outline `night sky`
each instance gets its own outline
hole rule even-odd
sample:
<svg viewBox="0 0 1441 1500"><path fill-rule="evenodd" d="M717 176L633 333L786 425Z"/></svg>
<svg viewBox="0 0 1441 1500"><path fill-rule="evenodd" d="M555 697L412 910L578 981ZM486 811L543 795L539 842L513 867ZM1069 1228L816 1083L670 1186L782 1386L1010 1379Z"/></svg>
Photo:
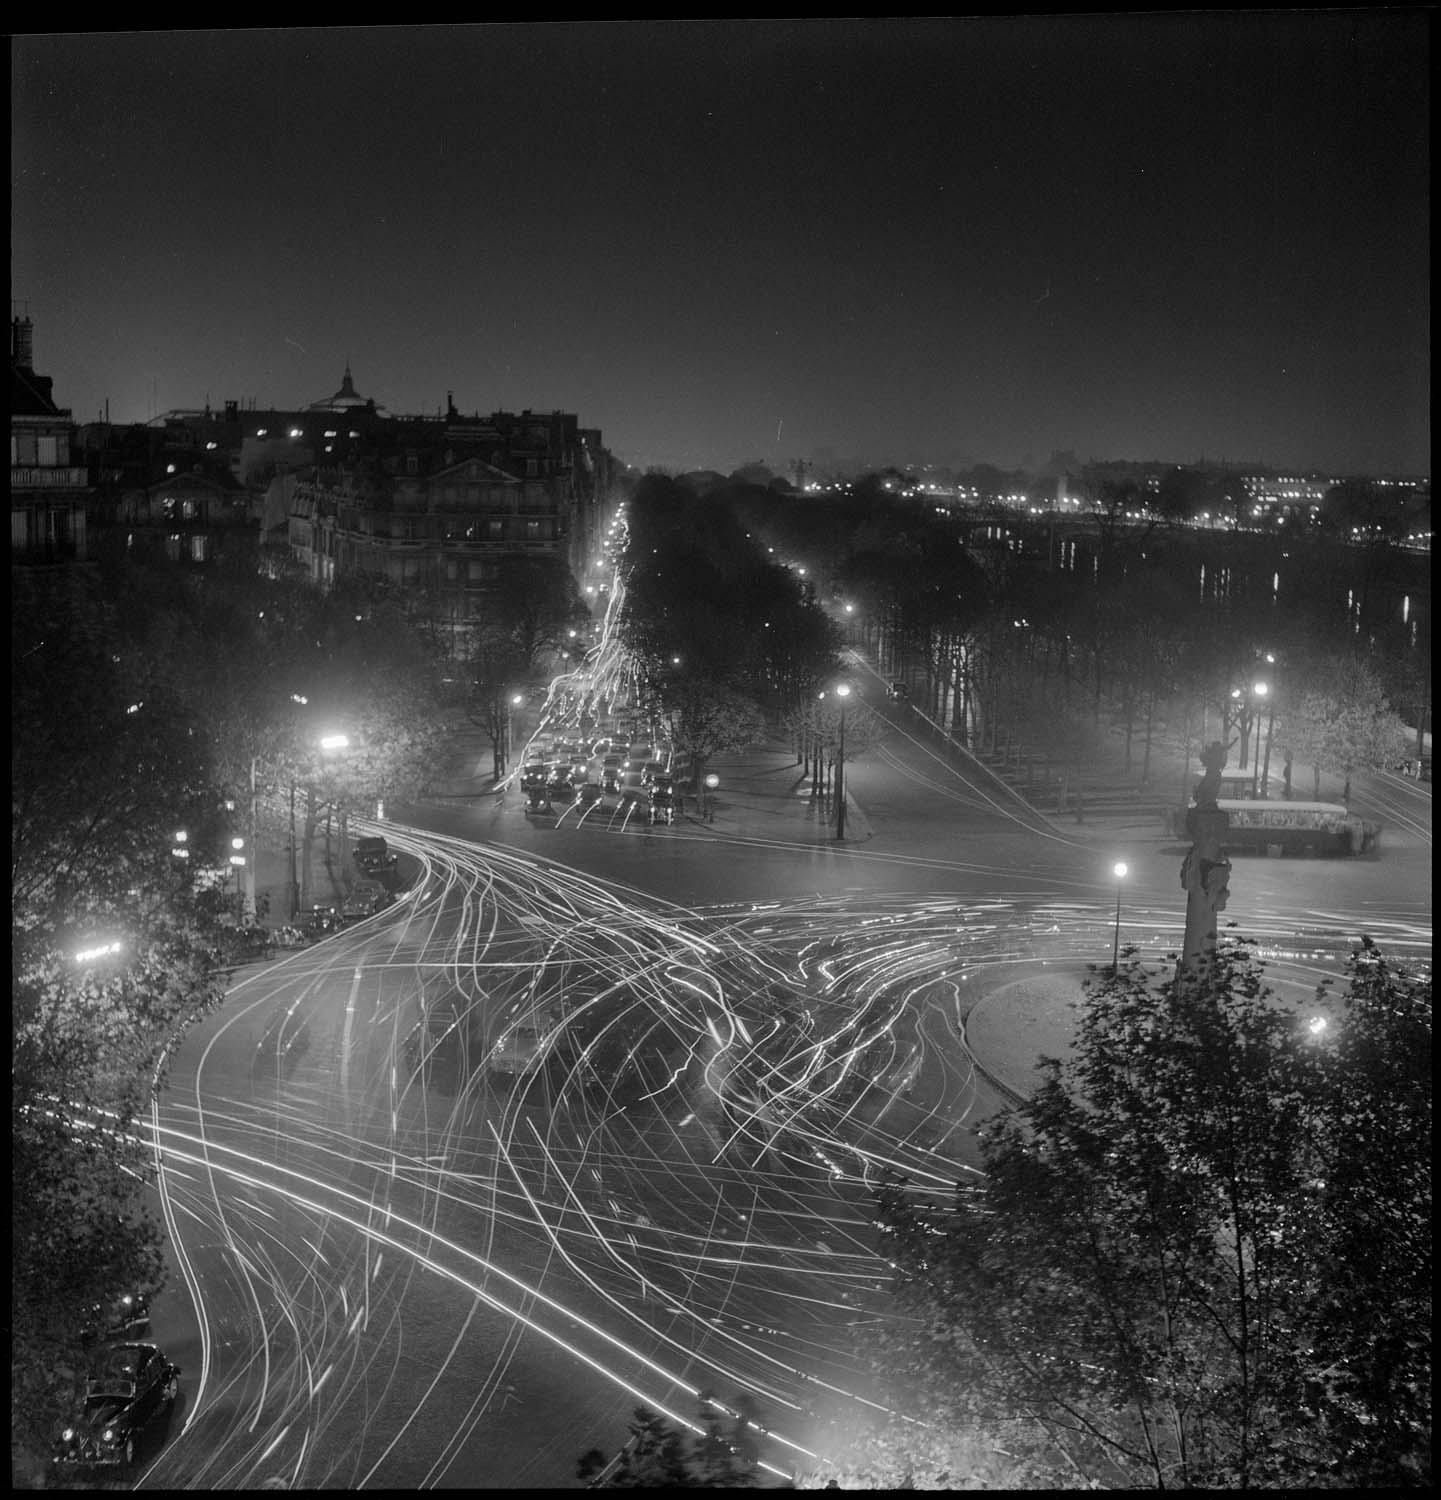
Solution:
<svg viewBox="0 0 1441 1500"><path fill-rule="evenodd" d="M1227 458L1334 471L1429 473L1429 13L1401 10L826 22L620 23L18 36L12 38L12 291L34 318L36 365L78 420L139 421L166 409L254 398L260 407L303 405L335 392L348 358L358 389L395 413L507 409L572 410L628 462L728 470L755 458L778 464L824 449L877 462L1039 464L1061 449L1085 458Z"/></svg>

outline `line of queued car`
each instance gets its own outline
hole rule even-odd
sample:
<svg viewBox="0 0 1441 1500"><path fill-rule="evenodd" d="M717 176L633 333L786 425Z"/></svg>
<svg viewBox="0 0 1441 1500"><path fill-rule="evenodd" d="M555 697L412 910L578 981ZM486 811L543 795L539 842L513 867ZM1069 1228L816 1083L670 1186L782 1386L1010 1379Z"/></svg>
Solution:
<svg viewBox="0 0 1441 1500"><path fill-rule="evenodd" d="M637 808L649 825L672 825L678 808L669 749L643 742L632 743L618 735L607 735L588 741L537 737L529 746L531 757L523 766L519 777L527 814L551 813L575 805L585 811L603 802L606 797L615 797L619 809Z"/></svg>
<svg viewBox="0 0 1441 1500"><path fill-rule="evenodd" d="M90 1351L84 1391L74 1411L57 1436L51 1460L58 1469L118 1468L131 1466L150 1423L172 1409L178 1397L180 1371L155 1344L136 1335L149 1331L150 1299L139 1292L126 1294L108 1306L95 1304L85 1336Z"/></svg>

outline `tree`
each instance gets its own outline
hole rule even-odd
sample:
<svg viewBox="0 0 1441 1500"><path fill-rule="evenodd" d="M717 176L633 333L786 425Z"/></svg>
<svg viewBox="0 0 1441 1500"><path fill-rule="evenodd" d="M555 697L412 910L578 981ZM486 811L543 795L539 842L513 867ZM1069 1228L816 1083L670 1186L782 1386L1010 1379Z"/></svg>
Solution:
<svg viewBox="0 0 1441 1500"><path fill-rule="evenodd" d="M755 1437L748 1424L755 1403L744 1395L736 1398L734 1411L722 1412L705 1392L701 1394L696 1429L669 1422L644 1406L635 1409L628 1440L613 1467L608 1467L604 1453L592 1449L578 1460L577 1476L600 1488L666 1487L671 1488L726 1488L755 1487L759 1479Z"/></svg>
<svg viewBox="0 0 1441 1500"><path fill-rule="evenodd" d="M72 1407L83 1377L82 1336L91 1305L133 1289L157 1291L163 1278L159 1230L146 1213L143 1192L150 1168L143 1117L162 1080L161 1055L178 1031L217 1002L218 901L177 868L172 835L177 825L200 831L215 803L206 739L156 663L134 646L134 620L116 604L98 573L68 572L12 576L12 1468L21 1483L46 1474L54 1426ZM207 842L197 836L194 853L199 864Z"/></svg>
<svg viewBox="0 0 1441 1500"><path fill-rule="evenodd" d="M496 579L484 602L492 632L500 631L509 636L530 672L540 668L548 654L569 648L569 630L590 626L590 616L570 569L563 559L552 557L503 556L498 562Z"/></svg>
<svg viewBox="0 0 1441 1500"><path fill-rule="evenodd" d="M688 679L667 684L662 688L665 711L670 721L670 739L679 759L690 759L692 767L692 788L699 791L707 763L714 755L738 750L761 739L765 732L765 721L758 707L752 700L724 685Z"/></svg>
<svg viewBox="0 0 1441 1500"><path fill-rule="evenodd" d="M1275 735L1278 742L1289 747L1296 757L1313 765L1313 795L1319 801L1321 776L1324 771L1345 777L1343 796L1349 800L1351 779L1356 771L1391 767L1407 753L1407 729L1387 703L1378 676L1366 661L1354 655L1323 659L1309 675L1309 684L1290 696L1290 709L1277 716Z"/></svg>
<svg viewBox="0 0 1441 1500"><path fill-rule="evenodd" d="M956 1425L1032 1420L1049 1434L1056 1457L1094 1484L1149 1487L1415 1485L1429 1482L1430 1146L1430 981L1387 965L1368 941L1352 959L1332 1043L1318 1040L1268 988L1247 944L1224 946L1211 991L1189 998L1132 962L1089 982L1071 1063L1045 1062L1043 1083L1022 1107L992 1123L981 1138L985 1175L944 1206L917 1201L897 1182L880 1194L885 1253L898 1266L897 1296L914 1326L899 1336L906 1370Z"/></svg>

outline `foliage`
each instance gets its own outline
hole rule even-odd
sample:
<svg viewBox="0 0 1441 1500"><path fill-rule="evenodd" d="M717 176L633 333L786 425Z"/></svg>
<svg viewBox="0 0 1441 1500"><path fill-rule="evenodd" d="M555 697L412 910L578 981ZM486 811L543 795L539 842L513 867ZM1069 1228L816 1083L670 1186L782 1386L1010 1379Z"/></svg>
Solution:
<svg viewBox="0 0 1441 1500"><path fill-rule="evenodd" d="M12 1464L23 1483L44 1472L55 1423L71 1408L82 1377L82 1333L91 1305L133 1288L156 1291L163 1277L157 1228L146 1215L142 1191L150 1167L142 1120L163 1077L162 1052L177 1031L216 1002L217 901L174 868L172 833L178 822L202 827L215 802L206 739L162 664L137 645L137 625L97 574L69 570L52 574L14 573L12 585ZM121 951L79 964L75 952L120 941Z"/></svg>
<svg viewBox="0 0 1441 1500"><path fill-rule="evenodd" d="M724 1417L703 1393L698 1413L698 1431L666 1420L643 1406L635 1408L629 1438L614 1468L607 1469L605 1454L593 1449L578 1461L577 1476L599 1488L671 1487L676 1488L727 1488L756 1487L758 1480L756 1440L747 1423L755 1404L743 1396L736 1398L735 1410Z"/></svg>
<svg viewBox="0 0 1441 1500"><path fill-rule="evenodd" d="M1086 1487L1072 1468L1059 1464L1043 1430L1028 1421L988 1425L951 1419L934 1424L909 1416L892 1416L850 1439L840 1450L797 1480L798 1489L874 1490L879 1489L959 1490L1074 1489Z"/></svg>
<svg viewBox="0 0 1441 1500"><path fill-rule="evenodd" d="M1353 655L1324 660L1310 676L1308 682L1288 697L1289 708L1276 716L1275 740L1289 747L1296 758L1313 763L1316 797L1320 796L1320 774L1328 772L1350 778L1354 771L1390 767L1407 753L1407 729L1386 701L1378 676L1367 662Z"/></svg>
<svg viewBox="0 0 1441 1500"><path fill-rule="evenodd" d="M1031 1419L1049 1432L1057 1459L1099 1485L1295 1487L1425 1483L1429 1477L1430 1147L1430 978L1395 972L1367 942L1352 962L1335 1044L1318 1044L1271 992L1244 942L1223 947L1213 990L1189 1000L1132 963L1089 984L1071 1063L1047 1062L1044 1082L1021 1108L993 1123L982 1138L985 1177L944 1207L915 1200L896 1182L880 1195L886 1252L898 1269L898 1299L914 1325L902 1336L907 1370L957 1426Z"/></svg>
<svg viewBox="0 0 1441 1500"><path fill-rule="evenodd" d="M785 725L789 733L809 736L812 746L822 749L829 760L834 761L839 757L841 706L834 694L827 693L825 697L803 700L802 705L786 718ZM849 762L865 754L885 739L890 732L889 722L862 701L854 698L845 707L845 761Z"/></svg>
<svg viewBox="0 0 1441 1500"><path fill-rule="evenodd" d="M694 787L699 788L706 762L715 755L739 750L762 739L765 733L764 717L753 701L723 685L696 681L688 677L669 684L664 689L664 709L670 725L670 738L679 759L690 759L694 769Z"/></svg>
<svg viewBox="0 0 1441 1500"><path fill-rule="evenodd" d="M497 575L485 601L484 631L492 638L508 638L529 676L543 666L545 657L568 647L568 631L590 625L590 615L567 563L559 557L507 555L497 561Z"/></svg>
<svg viewBox="0 0 1441 1500"><path fill-rule="evenodd" d="M781 565L751 537L728 505L737 492L723 488L701 499L680 484L652 474L642 481L628 509L629 556L638 562L627 575L623 619L626 641L650 678L663 678L678 655L688 676L728 686L762 703L791 704L815 678L836 667L836 632L816 603L809 585L788 567Z"/></svg>

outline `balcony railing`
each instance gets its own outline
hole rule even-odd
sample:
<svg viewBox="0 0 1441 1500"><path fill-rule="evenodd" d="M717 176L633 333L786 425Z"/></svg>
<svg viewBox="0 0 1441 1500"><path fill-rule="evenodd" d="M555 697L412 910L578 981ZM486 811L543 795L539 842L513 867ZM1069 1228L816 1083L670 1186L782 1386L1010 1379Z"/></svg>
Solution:
<svg viewBox="0 0 1441 1500"><path fill-rule="evenodd" d="M49 467L11 466L11 489L66 488L88 488L88 470L83 466Z"/></svg>

